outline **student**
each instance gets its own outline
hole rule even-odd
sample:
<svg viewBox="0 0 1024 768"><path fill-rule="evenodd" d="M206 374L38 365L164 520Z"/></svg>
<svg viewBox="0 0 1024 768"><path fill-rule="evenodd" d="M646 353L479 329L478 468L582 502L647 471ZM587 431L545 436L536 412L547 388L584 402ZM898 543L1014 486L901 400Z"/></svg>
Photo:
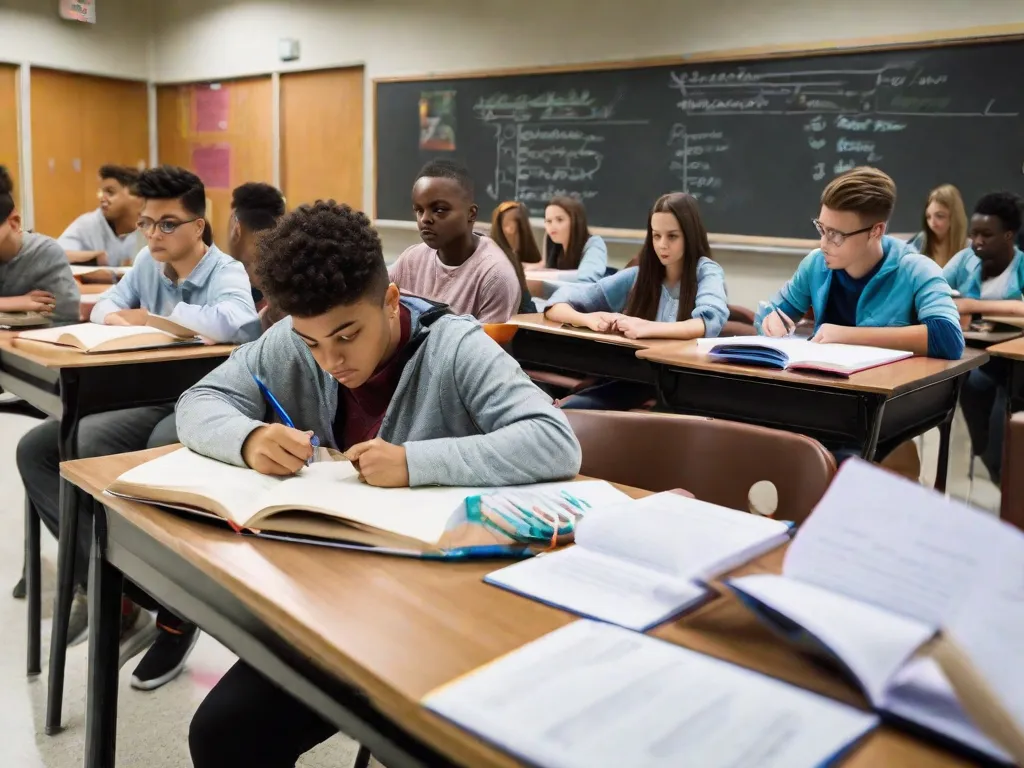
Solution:
<svg viewBox="0 0 1024 768"><path fill-rule="evenodd" d="M229 228L229 246L232 256L244 266L249 278L252 294L261 322L261 331L265 331L275 322L281 318L280 314L269 305L260 290L255 268L256 256L255 240L259 233L273 228L286 211L285 199L280 191L269 184L250 182L237 187L233 192Z"/></svg>
<svg viewBox="0 0 1024 768"><path fill-rule="evenodd" d="M184 169L166 166L143 171L138 182L138 194L145 200L139 226L149 245L138 254L134 269L118 284L110 289L93 310L92 321L121 325L140 324L148 313L167 315L215 341L247 341L257 319L244 268L214 247L203 245L205 191L199 178ZM137 689L152 690L179 674L198 633L185 627L168 612L161 610L154 628L151 618L132 601L126 601L120 654L124 660L153 644L132 675L131 685ZM16 459L27 496L52 535L59 536L59 422L50 419L26 433L17 446ZM78 458L88 458L144 449L156 424L173 411L173 404L124 409L86 416L80 421L78 431ZM80 519L74 579L76 587L68 633L69 644L75 644L87 637L88 607L86 595L92 501L80 500Z"/></svg>
<svg viewBox="0 0 1024 768"><path fill-rule="evenodd" d="M638 257L638 266L622 270L593 284L562 287L551 296L545 315L549 319L602 332L620 332L631 339L650 338L683 339L718 336L729 315L723 271L710 257L710 247L696 199L685 193L673 193L661 196L655 203L648 218L647 235ZM561 408L626 409L639 406L653 396L653 388L647 385L613 381L596 385L562 400Z"/></svg>
<svg viewBox="0 0 1024 768"><path fill-rule="evenodd" d="M420 298L404 296L389 281L377 233L363 214L328 200L291 211L260 244L259 279L271 302L290 316L235 355L182 396L177 407L180 437L188 448L230 464L249 467L271 476L297 473L311 454L310 434L318 435L321 445L347 450L367 484L386 487L444 485L503 486L574 477L580 466L580 447L566 419L474 320L449 314L446 308ZM337 729L244 663L238 661L207 697L193 719L188 740L195 768L260 765L264 768L293 767L299 755L331 736ZM253 377L259 376L294 421L296 430L274 422ZM442 187L444 199L457 196L452 188Z"/></svg>
<svg viewBox="0 0 1024 768"><path fill-rule="evenodd" d="M964 340L951 291L938 266L897 239L884 234L895 204L896 186L890 177L877 169L861 166L834 179L823 191L819 216L814 222L821 239L821 247L811 252L769 306L762 306L754 321L763 335L786 336L787 328L779 312L795 323L812 307L816 325L813 341L866 345L902 350L944 359L959 359L964 349Z"/></svg>
<svg viewBox="0 0 1024 768"><path fill-rule="evenodd" d="M607 267L607 246L602 238L590 235L584 205L572 197L554 197L545 209L545 251L546 255L544 267L552 269L577 271L575 282L596 282L604 277Z"/></svg>
<svg viewBox="0 0 1024 768"><path fill-rule="evenodd" d="M21 215L14 204L12 180L6 168L0 164L0 312L38 312L51 315L55 321L73 322L78 320L80 296L78 288L62 250L55 240L44 235L23 231Z"/></svg>
<svg viewBox="0 0 1024 768"><path fill-rule="evenodd" d="M507 253L515 254L521 264L541 264L542 260L530 222L528 209L523 203L512 201L501 203L492 214L490 237Z"/></svg>
<svg viewBox="0 0 1024 768"><path fill-rule="evenodd" d="M76 264L94 263L100 266L114 266L131 265L143 246L143 240L136 227L143 201L134 194L133 186L138 182L139 172L131 168L115 165L103 165L99 171L99 207L95 210L80 216L71 223L57 241L65 251L69 262Z"/></svg>
<svg viewBox="0 0 1024 768"><path fill-rule="evenodd" d="M950 260L967 242L967 219L962 199L956 187L950 184L944 184L932 190L928 197L924 213L923 228L910 242L910 246L933 260L941 267L945 267Z"/></svg>
<svg viewBox="0 0 1024 768"><path fill-rule="evenodd" d="M474 200L474 186L465 168L451 161L439 160L426 164L414 184L412 198L422 244L408 247L390 268L390 278L404 292L447 304L455 313L472 315L484 323L503 323L519 310L522 288L514 266L499 246L491 238L472 232L478 210Z"/></svg>
<svg viewBox="0 0 1024 768"><path fill-rule="evenodd" d="M959 252L943 271L947 281L962 296L954 301L966 324L976 314L1024 316L1024 253L1014 243L1023 226L1020 201L1012 192L986 194L976 205L971 221L971 247ZM970 434L973 454L980 456L995 483L1000 484L1003 441L1005 427L1008 368L1005 359L994 358L969 374L961 394L961 403Z"/></svg>

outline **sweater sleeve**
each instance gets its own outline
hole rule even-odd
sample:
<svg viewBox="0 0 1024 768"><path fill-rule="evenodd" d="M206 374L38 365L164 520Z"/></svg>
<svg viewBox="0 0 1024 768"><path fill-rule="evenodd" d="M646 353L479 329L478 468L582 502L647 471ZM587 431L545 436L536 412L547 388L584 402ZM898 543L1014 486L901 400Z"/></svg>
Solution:
<svg viewBox="0 0 1024 768"><path fill-rule="evenodd" d="M961 358L965 347L965 342L962 330L959 325L944 317L934 317L924 320L928 333L928 357L952 360L957 360Z"/></svg>
<svg viewBox="0 0 1024 768"><path fill-rule="evenodd" d="M705 337L715 337L719 336L729 315L726 290L724 279L724 272L720 265L709 259L702 259L698 266L698 284L694 310L690 316L695 319L703 319L705 326Z"/></svg>
<svg viewBox="0 0 1024 768"><path fill-rule="evenodd" d="M253 301L248 277L243 266L236 261L222 266L213 279L208 302L203 305L180 303L175 306L168 318L179 323L203 336L218 342L243 343L254 340L259 334L258 316Z"/></svg>
<svg viewBox="0 0 1024 768"><path fill-rule="evenodd" d="M592 283L600 280L606 275L608 256L607 247L603 239L597 236L591 236L585 245L582 257L577 270L577 282Z"/></svg>

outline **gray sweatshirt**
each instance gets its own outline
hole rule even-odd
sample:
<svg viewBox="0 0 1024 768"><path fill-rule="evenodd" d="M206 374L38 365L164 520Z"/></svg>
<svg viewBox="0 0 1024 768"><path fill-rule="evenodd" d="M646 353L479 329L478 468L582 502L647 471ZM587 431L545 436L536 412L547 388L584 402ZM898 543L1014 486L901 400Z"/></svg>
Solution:
<svg viewBox="0 0 1024 768"><path fill-rule="evenodd" d="M472 317L443 314L436 304L410 297L401 298L413 317L410 343L417 347L405 366L379 431L381 440L405 446L411 485L502 486L571 478L579 472L581 448L565 417ZM332 427L339 404L338 383L317 365L308 347L293 331L291 318L284 318L258 340L237 349L229 359L180 397L175 411L180 442L197 452L234 465L245 466L240 452L245 439L256 428L274 419L252 376L258 376L274 394L299 430L314 430L323 445L337 448Z"/></svg>
<svg viewBox="0 0 1024 768"><path fill-rule="evenodd" d="M17 255L9 262L0 264L0 296L7 297L26 295L33 290L48 291L54 295L56 302L53 317L54 321L77 322L80 316L80 292L74 279L64 251L54 239L38 233L26 232L23 236L23 243Z"/></svg>

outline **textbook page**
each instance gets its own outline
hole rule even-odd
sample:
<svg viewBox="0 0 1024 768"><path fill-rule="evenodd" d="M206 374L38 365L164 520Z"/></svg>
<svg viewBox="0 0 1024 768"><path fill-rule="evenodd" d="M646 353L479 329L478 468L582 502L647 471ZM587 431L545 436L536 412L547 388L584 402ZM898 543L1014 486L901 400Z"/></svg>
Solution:
<svg viewBox="0 0 1024 768"><path fill-rule="evenodd" d="M731 664L624 629L596 622L577 621L545 636L427 695L424 706L530 763L548 768L699 767L811 768L822 765L878 725L877 717Z"/></svg>
<svg viewBox="0 0 1024 768"><path fill-rule="evenodd" d="M59 343L62 336L68 335L75 336L88 350L106 341L144 335L165 334L170 342L175 337L161 330L145 326L112 326L93 323L84 323L22 332L18 337L22 339Z"/></svg>
<svg viewBox="0 0 1024 768"><path fill-rule="evenodd" d="M800 338L785 337L781 338L762 336L749 336L745 337L703 338L697 340L698 349L705 354L709 353L714 347L724 345L758 347L775 349L786 354L789 366L795 366L804 363L810 363L846 369L861 369L899 360L913 356L910 352L874 347L832 343L819 343Z"/></svg>

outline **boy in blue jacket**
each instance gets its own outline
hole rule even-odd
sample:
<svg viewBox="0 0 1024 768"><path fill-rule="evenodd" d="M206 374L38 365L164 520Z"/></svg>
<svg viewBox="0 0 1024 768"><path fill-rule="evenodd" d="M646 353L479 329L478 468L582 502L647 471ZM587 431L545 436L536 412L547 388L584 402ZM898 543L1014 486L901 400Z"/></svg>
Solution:
<svg viewBox="0 0 1024 768"><path fill-rule="evenodd" d="M365 215L328 200L293 210L259 245L257 276L269 302L288 315L181 396L176 411L179 439L193 451L269 475L290 475L301 469L312 454L311 436L317 435L321 445L345 450L367 484L384 487L436 485L501 486L574 477L580 466L580 447L565 417L472 318L452 315L445 306L414 297L402 297L388 276L378 236ZM332 735L336 728L243 662L238 662L208 695L192 721L188 742L195 768L261 765L267 768L292 767L301 754ZM262 380L293 421L295 429L276 422L253 376Z"/></svg>
<svg viewBox="0 0 1024 768"><path fill-rule="evenodd" d="M1021 202L1013 193L999 192L986 195L977 203L971 220L970 233L971 246L955 255L943 270L947 281L962 296L956 300L957 308L966 321L975 314L1024 316L1024 254L1014 243L1022 227ZM969 374L961 394L961 403L970 434L973 455L980 456L995 483L1000 484L1006 409L1008 370L1006 360L995 358Z"/></svg>
<svg viewBox="0 0 1024 768"><path fill-rule="evenodd" d="M813 307L816 326L812 341L863 345L902 350L938 358L959 359L964 349L964 340L950 288L936 264L901 241L884 233L895 204L896 188L892 179L881 170L861 166L834 179L822 193L820 215L813 222L821 238L820 247L804 258L793 277L773 299L773 306L795 322ZM775 337L787 335L786 323L771 306L760 309L755 319L761 333Z"/></svg>

